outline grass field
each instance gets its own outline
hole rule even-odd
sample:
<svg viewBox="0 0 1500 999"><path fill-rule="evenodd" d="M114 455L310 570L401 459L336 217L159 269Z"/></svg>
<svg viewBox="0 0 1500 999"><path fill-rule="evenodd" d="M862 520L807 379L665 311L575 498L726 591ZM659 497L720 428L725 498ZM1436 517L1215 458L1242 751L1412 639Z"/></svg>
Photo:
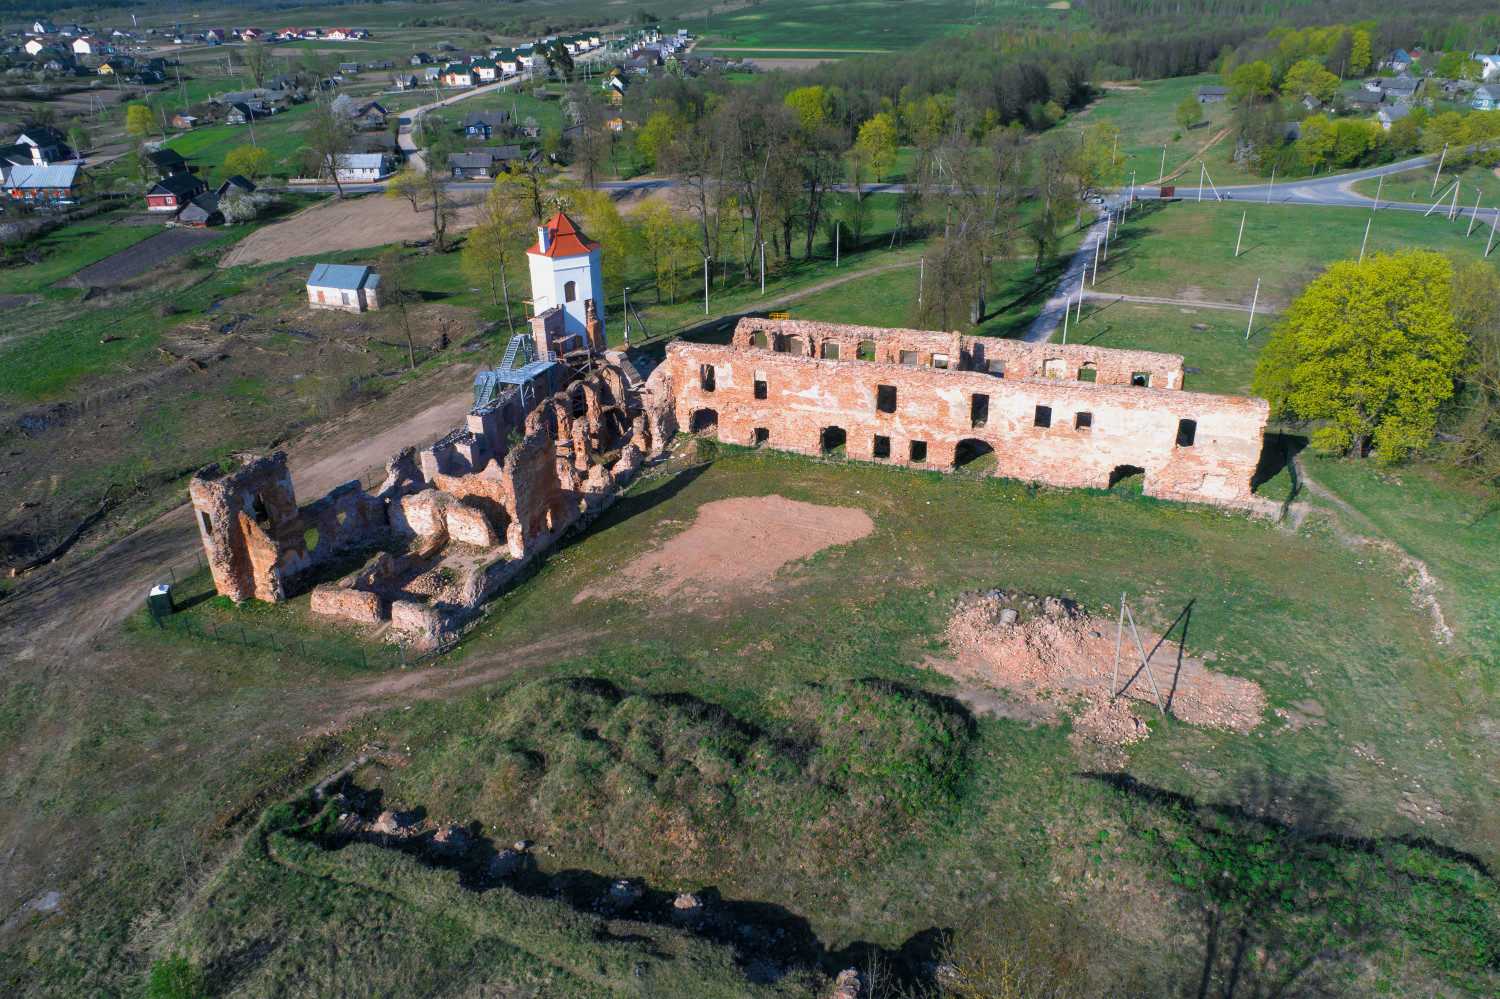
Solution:
<svg viewBox="0 0 1500 999"><path fill-rule="evenodd" d="M1181 129L1175 122L1175 109L1186 95L1195 94L1199 85L1219 85L1222 81L1215 74L1144 82L1127 89L1105 89L1087 113L1070 115L1062 126L1068 133L1080 133L1100 119L1108 119L1120 129L1119 163L1115 179L1119 185L1129 184L1131 172L1135 171L1137 184L1151 185L1160 174L1164 146L1166 171L1169 177L1199 157L1198 150L1228 119L1228 111L1221 107L1212 109L1212 125L1188 130Z"/></svg>
<svg viewBox="0 0 1500 999"><path fill-rule="evenodd" d="M1375 552L1342 544L1317 514L1294 531L1208 509L1111 494L1036 488L722 448L706 467L679 458L637 486L586 535L554 553L434 675L459 679L489 670L494 679L356 718L335 740L298 737L378 679L355 668L282 662L269 651L222 652L135 626L94 649L107 672L99 683L46 688L23 679L6 690L0 746L9 751L41 723L90 735L40 744L28 758L33 783L8 770L5 791L23 808L80 832L106 822L112 834L64 899L91 912L74 948L52 948L46 922L29 925L2 957L21 996L62 975L84 984L147 966L128 931L183 906L153 955L180 951L219 988L248 978L274 988L357 979L364 991L400 991L434 973L449 987L549 975L567 995L618 995L643 974L654 996L806 995L805 965L831 972L878 956L899 976L931 958L940 932L986 912L1025 921L1053 897L1126 951L1151 952L1147 973L1194 983L1209 939L1203 909L1224 911L1275 966L1311 940L1361 953L1358 991L1407 996L1482 994L1493 987L1495 883L1473 862L1391 838L1408 832L1494 862L1495 748L1480 726L1499 676L1435 647L1397 569ZM557 739L581 724L563 696L535 697L520 685L542 678L586 678L584 691L613 687L651 703L721 707L731 731L784 735L786 703L868 678L895 684L897 700L849 738L874 748L913 692L952 692L923 662L942 653L940 632L950 595L992 584L1066 595L1105 615L1125 588L1146 621L1161 628L1191 601L1187 652L1216 654L1216 668L1260 681L1275 707L1316 701L1323 724L1295 730L1273 721L1242 737L1151 719L1151 739L1132 748L1128 782L1094 778L1058 729L975 716L962 743L964 775L951 801L923 803L852 861L809 865L782 805L765 800L769 831L731 815L705 827L732 849L675 849L584 812L584 801L613 801L579 752L614 745L613 729L555 747L547 765L578 759L514 804L508 738ZM611 588L610 574L717 498L767 494L868 510L876 525L868 539L816 555L772 592L701 610L665 608L646 593ZM497 846L534 838L536 867L517 891L469 892L460 874L367 846L325 851L316 808L274 809L243 847L233 819L247 802L287 796L371 744L395 748L403 763L357 769L353 785L382 802L465 824ZM731 924L696 935L592 911L593 894L615 877L637 877L650 891L710 890ZM1379 506L1387 516L1463 517L1470 500L1416 483L1344 483L1339 463L1314 463L1314 476ZM1445 818L1418 824L1397 810L1407 795L1438 803ZM687 786L656 783L661 808L692 807ZM1239 816L1237 804L1295 824L1302 834ZM715 714L659 722L687 736ZM1467 569L1495 575L1492 543ZM523 650L547 634L563 643L538 657ZM1177 987L1154 978L1137 994L1175 994ZM206 869L221 871L203 893L189 886ZM1454 565L1435 550L1432 570L1443 579ZM573 602L590 585L607 596ZM1234 890L1213 889L1228 871Z"/></svg>
<svg viewBox="0 0 1500 999"><path fill-rule="evenodd" d="M49 286L83 268L160 232L160 228L149 226L123 226L85 223L66 227L49 233L32 245L43 257L42 263L0 270L0 293L7 294L42 292Z"/></svg>
<svg viewBox="0 0 1500 999"><path fill-rule="evenodd" d="M1442 194L1445 207L1451 204L1452 195L1448 190L1455 178L1460 180L1457 202L1460 209L1473 209L1477 194L1480 198L1480 208L1494 208L1500 201L1500 179L1493 170L1471 164L1457 170L1451 164L1445 168L1434 189L1436 166L1388 174L1383 179L1361 180L1354 183L1353 190L1366 197L1375 198L1378 188L1381 203L1390 201L1431 205Z"/></svg>
<svg viewBox="0 0 1500 999"><path fill-rule="evenodd" d="M1448 221L1436 214L1424 219L1419 213L1400 211L1373 213L1364 209L1183 201L1174 203L1145 202L1132 209L1117 241L1110 245L1108 262L1100 266L1096 292L1250 304L1259 278L1262 304L1282 305L1291 301L1307 281L1333 260L1358 258L1367 223L1371 222L1367 254L1419 248L1482 255L1487 231L1481 227L1465 239L1466 220ZM1234 250L1242 214L1246 220L1240 256L1236 260Z"/></svg>
<svg viewBox="0 0 1500 999"><path fill-rule="evenodd" d="M1046 7L1038 0L1021 3L990 0L971 3L960 0L915 0L897 5L861 0L854 2L803 3L795 0L767 0L761 3L709 18L706 26L701 18L686 23L690 30L703 34L708 48L799 48L823 51L858 49L900 49L912 47L942 35Z"/></svg>

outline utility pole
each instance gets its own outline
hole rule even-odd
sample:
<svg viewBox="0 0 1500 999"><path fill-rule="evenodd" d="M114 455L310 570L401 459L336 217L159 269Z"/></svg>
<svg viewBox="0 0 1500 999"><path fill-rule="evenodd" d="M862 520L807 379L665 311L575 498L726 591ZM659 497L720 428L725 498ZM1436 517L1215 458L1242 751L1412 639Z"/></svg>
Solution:
<svg viewBox="0 0 1500 999"><path fill-rule="evenodd" d="M919 283L918 306L919 314L922 308L923 298L923 287L925 279L925 257L919 257Z"/></svg>
<svg viewBox="0 0 1500 999"><path fill-rule="evenodd" d="M712 257L706 255L704 263L704 314L709 315L710 264Z"/></svg>
<svg viewBox="0 0 1500 999"><path fill-rule="evenodd" d="M1362 243L1359 260L1361 264L1364 256L1371 224L1372 220L1367 220L1367 226Z"/></svg>
<svg viewBox="0 0 1500 999"><path fill-rule="evenodd" d="M1492 216L1492 230L1491 235L1488 239L1484 256L1486 259L1490 252L1491 248L1496 232L1496 227L1500 222L1500 209L1497 209Z"/></svg>
<svg viewBox="0 0 1500 999"><path fill-rule="evenodd" d="M841 219L836 221L836 250L835 265L837 269L840 264L840 248L841 226Z"/></svg>
<svg viewBox="0 0 1500 999"><path fill-rule="evenodd" d="M1081 312L1084 296L1084 292L1085 288L1084 283L1085 279L1083 273L1080 273L1080 286L1078 299L1076 323L1081 323Z"/></svg>
<svg viewBox="0 0 1500 999"><path fill-rule="evenodd" d="M628 286L622 287L622 313L624 320L624 345L628 350L629 344L629 337L630 329L629 325Z"/></svg>
<svg viewBox="0 0 1500 999"><path fill-rule="evenodd" d="M1372 209L1372 213L1378 209L1381 189L1383 182L1384 172L1378 176L1377 191Z"/></svg>
<svg viewBox="0 0 1500 999"><path fill-rule="evenodd" d="M1159 183L1165 180L1165 161L1167 150L1167 148L1165 144L1162 151L1161 164L1158 179Z"/></svg>
<svg viewBox="0 0 1500 999"><path fill-rule="evenodd" d="M1090 282L1091 287L1096 283L1099 258L1099 241L1096 239L1093 257L1093 270Z"/></svg>
<svg viewBox="0 0 1500 999"><path fill-rule="evenodd" d="M1242 211L1242 219L1237 238L1236 246L1234 256L1236 260L1240 253L1242 237L1246 219L1247 211Z"/></svg>
<svg viewBox="0 0 1500 999"><path fill-rule="evenodd" d="M1482 193L1480 189L1476 188L1476 202L1466 234L1466 238L1470 235L1478 216L1478 212Z"/></svg>
<svg viewBox="0 0 1500 999"><path fill-rule="evenodd" d="M1197 197L1197 202L1201 203L1202 197L1202 188L1206 174L1206 167L1200 160L1200 182L1198 186Z"/></svg>
<svg viewBox="0 0 1500 999"><path fill-rule="evenodd" d="M1066 346L1067 337L1069 314L1071 310L1070 304L1065 297L1062 333L1062 345Z"/></svg>
<svg viewBox="0 0 1500 999"><path fill-rule="evenodd" d="M1440 158L1440 160L1430 192L1430 196L1435 192L1436 186L1440 177L1446 155L1448 145L1446 142Z"/></svg>
<svg viewBox="0 0 1500 999"><path fill-rule="evenodd" d="M766 242L762 241L760 248L760 283L761 285L760 294L762 298L764 296L765 288L765 250Z"/></svg>
<svg viewBox="0 0 1500 999"><path fill-rule="evenodd" d="M1270 205L1272 198L1272 194L1274 190L1275 167L1274 164L1267 195L1267 204Z"/></svg>
<svg viewBox="0 0 1500 999"><path fill-rule="evenodd" d="M1249 321L1245 338L1246 342L1250 338L1251 330L1253 326L1254 317L1256 305L1258 304L1258 292L1260 284L1260 278L1257 278L1257 282L1251 308Z"/></svg>

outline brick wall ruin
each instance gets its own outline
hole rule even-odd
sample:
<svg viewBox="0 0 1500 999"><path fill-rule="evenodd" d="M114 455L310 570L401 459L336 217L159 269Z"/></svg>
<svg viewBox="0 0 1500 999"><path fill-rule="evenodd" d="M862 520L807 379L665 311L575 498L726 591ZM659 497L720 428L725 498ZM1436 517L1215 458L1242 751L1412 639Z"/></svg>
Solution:
<svg viewBox="0 0 1500 999"><path fill-rule="evenodd" d="M722 441L813 454L837 452L854 459L949 470L966 456L993 450L997 476L1061 486L1106 488L1122 475L1144 470L1144 492L1161 498L1257 508L1265 504L1252 496L1252 478L1259 461L1269 405L1262 399L1183 392L1180 356L1079 346L1036 345L962 335L790 321L742 319L729 346L673 342L654 381L674 400L674 420L689 432L714 428ZM1080 371L1092 371L1092 380L1079 380Z"/></svg>
<svg viewBox="0 0 1500 999"><path fill-rule="evenodd" d="M604 508L649 455L667 443L658 418L654 423L616 365L605 364L554 394L536 399L529 411L505 413L506 400L471 412L465 425L418 454L410 447L390 459L385 482L372 494L351 481L306 507L298 507L284 453L278 452L237 465L211 464L192 479L190 491L218 592L235 600L281 601L313 569L352 545L378 542L385 548L358 570L312 591L312 610L367 623L390 618L393 627L430 644L481 605L529 559L587 513Z"/></svg>

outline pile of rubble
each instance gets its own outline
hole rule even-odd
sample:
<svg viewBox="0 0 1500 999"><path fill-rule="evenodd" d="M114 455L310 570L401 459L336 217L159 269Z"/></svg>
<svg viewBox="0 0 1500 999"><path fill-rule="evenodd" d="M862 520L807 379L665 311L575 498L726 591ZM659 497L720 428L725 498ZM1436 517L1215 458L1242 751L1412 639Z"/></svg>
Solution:
<svg viewBox="0 0 1500 999"><path fill-rule="evenodd" d="M1120 645L1118 691L1111 692L1117 639L1116 622L1095 619L1073 601L988 589L958 599L946 633L958 661L939 667L964 679L1011 691L1025 699L1057 703L1082 695L1092 706L1082 717L1120 736L1115 742L1144 738L1144 725L1101 706L1115 695L1155 705L1159 697L1163 708L1187 723L1246 733L1258 726L1268 703L1256 682L1209 672L1201 660L1185 656L1180 646L1142 629L1140 638L1150 658L1151 671L1147 674L1128 628Z"/></svg>

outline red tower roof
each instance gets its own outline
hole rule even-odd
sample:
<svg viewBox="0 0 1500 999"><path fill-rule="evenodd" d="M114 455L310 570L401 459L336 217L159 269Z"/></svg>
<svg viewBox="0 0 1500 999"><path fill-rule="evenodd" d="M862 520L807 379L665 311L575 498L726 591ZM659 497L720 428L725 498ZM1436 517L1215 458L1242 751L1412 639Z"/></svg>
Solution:
<svg viewBox="0 0 1500 999"><path fill-rule="evenodd" d="M559 211L544 227L548 233L548 248L543 250L540 241L526 251L531 254L555 258L586 254L600 247L599 243L593 241L577 228L564 212Z"/></svg>

